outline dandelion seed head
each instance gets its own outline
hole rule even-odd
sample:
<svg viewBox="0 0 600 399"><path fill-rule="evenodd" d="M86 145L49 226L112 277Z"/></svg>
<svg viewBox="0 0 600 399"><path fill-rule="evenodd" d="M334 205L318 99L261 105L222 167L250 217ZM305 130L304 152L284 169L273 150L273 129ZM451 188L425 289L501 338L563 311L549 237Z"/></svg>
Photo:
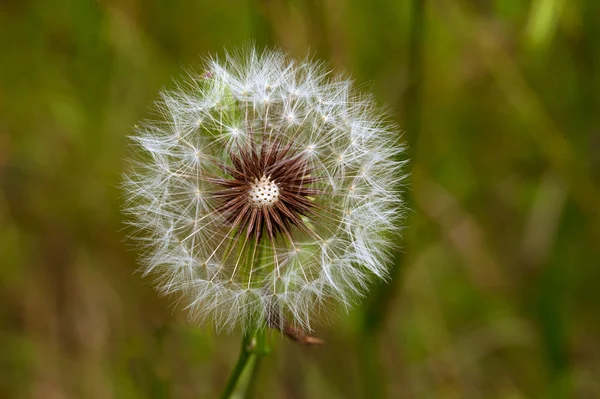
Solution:
<svg viewBox="0 0 600 399"><path fill-rule="evenodd" d="M191 317L199 323L210 323L218 329L249 329L283 321L309 331L319 310L330 309L333 301L347 308L365 294L370 280L387 278L391 254L404 212L401 194L403 148L397 131L370 97L355 90L351 81L328 71L325 66L310 59L292 60L280 51L264 51L248 48L207 60L202 74L191 74L172 90L163 92L157 105L161 119L137 124L132 139L135 158L123 184L127 197L125 212L130 214L135 237L145 248L141 260L145 274L155 275L159 291L166 294L180 294L186 298Z"/></svg>

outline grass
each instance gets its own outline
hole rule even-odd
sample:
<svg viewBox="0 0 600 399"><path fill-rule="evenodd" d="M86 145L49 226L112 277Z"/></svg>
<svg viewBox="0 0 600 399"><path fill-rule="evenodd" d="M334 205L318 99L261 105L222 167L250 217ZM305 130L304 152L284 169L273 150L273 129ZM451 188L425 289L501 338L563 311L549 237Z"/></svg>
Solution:
<svg viewBox="0 0 600 399"><path fill-rule="evenodd" d="M300 57L309 51L350 73L383 104L387 104L410 146L411 180L406 192L411 209L391 285L375 288L364 305L317 329L327 346L308 350L275 335L273 353L261 360L261 373L253 389L257 397L451 397L592 397L600 395L599 297L600 223L600 5L593 1L406 1L380 0L370 3L352 0L201 2L15 1L0 5L0 44L5 53L0 62L0 335L0 397L170 398L218 397L238 354L240 337L215 334L188 324L182 305L156 295L149 280L135 273L137 252L123 238L118 181L127 156L126 138L134 124L145 117L158 92L188 67L199 65L202 55L254 39L260 45L275 44Z"/></svg>

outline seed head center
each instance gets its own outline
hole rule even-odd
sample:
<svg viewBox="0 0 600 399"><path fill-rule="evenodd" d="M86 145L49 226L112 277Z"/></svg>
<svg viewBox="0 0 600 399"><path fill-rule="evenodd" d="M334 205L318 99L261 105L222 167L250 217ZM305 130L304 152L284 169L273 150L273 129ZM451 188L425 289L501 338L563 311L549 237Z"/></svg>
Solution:
<svg viewBox="0 0 600 399"><path fill-rule="evenodd" d="M279 199L279 192L280 194L279 186L275 182L270 180L270 177L263 176L259 179L255 179L254 183L251 183L248 193L248 200L251 206L256 207L265 207L274 205Z"/></svg>

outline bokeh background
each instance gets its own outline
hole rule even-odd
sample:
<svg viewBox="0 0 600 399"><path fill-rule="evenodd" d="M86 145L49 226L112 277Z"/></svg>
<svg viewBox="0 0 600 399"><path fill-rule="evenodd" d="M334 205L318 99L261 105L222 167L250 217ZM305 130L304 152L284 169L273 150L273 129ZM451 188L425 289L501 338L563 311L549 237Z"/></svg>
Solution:
<svg viewBox="0 0 600 399"><path fill-rule="evenodd" d="M135 122L150 116L156 95L189 67L199 67L202 56L253 41L259 45L277 45L299 58L310 53L351 74L389 108L409 147L411 176L406 195L410 211L390 285L375 286L363 305L314 331L328 343L322 348L303 348L276 334L272 336L273 353L264 358L253 391L258 398L481 398L600 397L600 4L595 0L224 0L218 1L152 0L1 0L0 5L0 388L1 398L211 398L219 395L238 354L240 335L219 334L187 323L183 305L155 294L150 281L136 273L136 249L127 242L120 210L123 201L118 185L128 152L126 138Z"/></svg>

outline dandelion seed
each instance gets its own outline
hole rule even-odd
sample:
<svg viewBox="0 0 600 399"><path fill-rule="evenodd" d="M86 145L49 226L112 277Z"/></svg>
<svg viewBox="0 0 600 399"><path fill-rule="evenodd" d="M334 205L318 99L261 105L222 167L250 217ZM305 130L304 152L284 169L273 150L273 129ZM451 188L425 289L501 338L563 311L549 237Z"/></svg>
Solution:
<svg viewBox="0 0 600 399"><path fill-rule="evenodd" d="M384 118L370 97L356 92L350 80L332 76L323 66L308 59L294 62L278 51L259 51L252 49L208 60L204 73L179 84L176 90L164 92L158 107L165 120L147 122L135 127L134 147L139 154L123 184L129 200L125 211L131 215L136 237L148 248L142 261L145 272L154 274L163 293L180 293L189 299L190 316L201 323L211 323L218 329L241 326L244 330L282 322L295 331L309 330L319 310L336 301L347 307L365 293L369 280L386 277L393 240L403 214L399 183L403 179L398 133Z"/></svg>

